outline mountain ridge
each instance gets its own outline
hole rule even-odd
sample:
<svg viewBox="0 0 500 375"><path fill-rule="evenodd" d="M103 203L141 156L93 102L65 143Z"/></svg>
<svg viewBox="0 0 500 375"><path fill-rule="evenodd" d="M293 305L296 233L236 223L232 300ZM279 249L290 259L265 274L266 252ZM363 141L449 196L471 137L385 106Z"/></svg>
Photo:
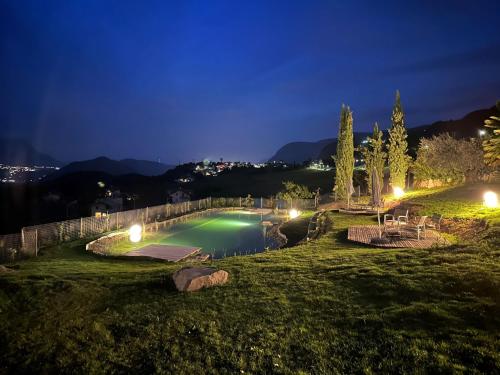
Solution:
<svg viewBox="0 0 500 375"><path fill-rule="evenodd" d="M468 113L459 119L444 120L436 121L430 124L411 127L407 127L409 152L414 155L416 152L420 138L429 138L436 135L447 132L458 138L467 138L477 136L479 129L483 127L484 120L497 113L494 105L492 107L473 111ZM312 142L303 142L297 141L288 143L281 147L268 161L281 161L289 163L302 163L309 160L320 159L330 163L332 154L333 156L336 151L337 138L330 138ZM354 136L355 146L359 146L361 140L372 133L354 132ZM387 139L387 130L384 130L384 135Z"/></svg>
<svg viewBox="0 0 500 375"><path fill-rule="evenodd" d="M128 159L116 160L103 156L92 159L72 162L46 177L51 180L70 174L82 172L98 172L107 174L113 176L129 175L134 174L146 176L152 176L161 175L173 167L158 162L134 159Z"/></svg>

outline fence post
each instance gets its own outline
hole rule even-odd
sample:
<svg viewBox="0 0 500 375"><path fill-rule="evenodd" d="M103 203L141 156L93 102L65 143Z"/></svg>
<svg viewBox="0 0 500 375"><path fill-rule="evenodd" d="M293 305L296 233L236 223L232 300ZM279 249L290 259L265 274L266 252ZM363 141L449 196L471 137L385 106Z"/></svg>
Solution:
<svg viewBox="0 0 500 375"><path fill-rule="evenodd" d="M146 217L145 221L146 223L149 222L149 208L147 205L146 210Z"/></svg>
<svg viewBox="0 0 500 375"><path fill-rule="evenodd" d="M260 201L260 207L262 210L263 206L263 199L261 196Z"/></svg>
<svg viewBox="0 0 500 375"><path fill-rule="evenodd" d="M21 248L24 248L25 246L25 237L24 228L22 228L21 231Z"/></svg>
<svg viewBox="0 0 500 375"><path fill-rule="evenodd" d="M80 221L80 238L83 238L83 219L81 216Z"/></svg>
<svg viewBox="0 0 500 375"><path fill-rule="evenodd" d="M35 232L35 256L37 256L38 250L38 229L36 229Z"/></svg>
<svg viewBox="0 0 500 375"><path fill-rule="evenodd" d="M120 229L119 228L119 222L118 218L119 212L116 212L116 230Z"/></svg>

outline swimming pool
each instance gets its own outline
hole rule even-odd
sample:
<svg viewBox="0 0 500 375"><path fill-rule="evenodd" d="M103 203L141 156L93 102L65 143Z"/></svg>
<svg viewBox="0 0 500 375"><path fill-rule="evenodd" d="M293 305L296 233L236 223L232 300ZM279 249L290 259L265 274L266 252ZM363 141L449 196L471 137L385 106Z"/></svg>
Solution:
<svg viewBox="0 0 500 375"><path fill-rule="evenodd" d="M236 210L238 211L216 211L208 212L200 216L189 220L183 223L175 224L164 231L156 242L162 244L195 247L201 247L202 252L210 255L214 258L221 258L228 256L261 252L267 247L274 248L278 246L276 239L269 235L269 227L262 224L262 221L275 221L275 217L269 214L265 215L257 214L250 211Z"/></svg>

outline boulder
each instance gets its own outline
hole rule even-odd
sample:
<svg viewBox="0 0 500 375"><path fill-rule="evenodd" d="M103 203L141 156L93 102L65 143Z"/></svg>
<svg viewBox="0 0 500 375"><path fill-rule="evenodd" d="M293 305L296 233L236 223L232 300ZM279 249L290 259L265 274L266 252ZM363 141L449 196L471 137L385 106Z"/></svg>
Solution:
<svg viewBox="0 0 500 375"><path fill-rule="evenodd" d="M199 290L200 289L217 285L221 285L227 282L229 274L225 271L206 267L186 267L175 272L172 277L177 289L180 291L186 291L190 292Z"/></svg>
<svg viewBox="0 0 500 375"><path fill-rule="evenodd" d="M10 268L6 267L2 265L0 265L0 273L6 273L13 272L15 271Z"/></svg>

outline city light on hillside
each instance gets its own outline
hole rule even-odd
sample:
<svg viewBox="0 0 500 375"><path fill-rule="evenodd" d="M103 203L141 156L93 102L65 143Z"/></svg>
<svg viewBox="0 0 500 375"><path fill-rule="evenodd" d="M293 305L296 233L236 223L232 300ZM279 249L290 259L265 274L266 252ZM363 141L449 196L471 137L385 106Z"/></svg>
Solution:
<svg viewBox="0 0 500 375"><path fill-rule="evenodd" d="M404 191L401 187L397 187L397 186L393 188L393 193L394 197L398 199L402 197L404 195Z"/></svg>
<svg viewBox="0 0 500 375"><path fill-rule="evenodd" d="M289 216L291 220L292 219L296 218L300 215L299 211L295 209L291 209L289 212Z"/></svg>
<svg viewBox="0 0 500 375"><path fill-rule="evenodd" d="M498 198L497 194L491 191L487 191L489 192L485 192L483 196L483 203L485 207L490 208L497 208L498 206Z"/></svg>
<svg viewBox="0 0 500 375"><path fill-rule="evenodd" d="M131 242L136 243L140 241L142 237L142 229L141 225L135 224L136 225L132 225L129 230L129 238Z"/></svg>

